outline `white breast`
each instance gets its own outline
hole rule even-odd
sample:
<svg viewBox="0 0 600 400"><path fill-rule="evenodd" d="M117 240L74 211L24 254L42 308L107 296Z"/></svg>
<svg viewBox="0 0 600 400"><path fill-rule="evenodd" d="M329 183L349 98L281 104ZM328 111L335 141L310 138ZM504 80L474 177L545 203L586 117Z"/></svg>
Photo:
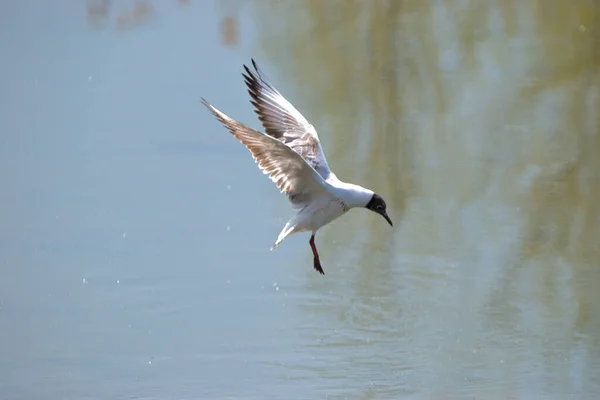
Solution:
<svg viewBox="0 0 600 400"><path fill-rule="evenodd" d="M310 225L309 229L315 232L323 226L329 223L344 214L348 209L344 204L336 199L332 199L314 208L311 212L310 219L309 223Z"/></svg>

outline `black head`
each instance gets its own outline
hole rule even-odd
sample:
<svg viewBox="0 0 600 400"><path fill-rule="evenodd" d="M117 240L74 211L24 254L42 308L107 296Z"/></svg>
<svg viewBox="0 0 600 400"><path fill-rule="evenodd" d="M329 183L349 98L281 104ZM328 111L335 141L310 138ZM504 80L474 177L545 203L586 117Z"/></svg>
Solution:
<svg viewBox="0 0 600 400"><path fill-rule="evenodd" d="M374 193L370 201L365 207L370 210L383 216L390 225L393 226L392 220L388 217L386 210L386 203L378 194Z"/></svg>

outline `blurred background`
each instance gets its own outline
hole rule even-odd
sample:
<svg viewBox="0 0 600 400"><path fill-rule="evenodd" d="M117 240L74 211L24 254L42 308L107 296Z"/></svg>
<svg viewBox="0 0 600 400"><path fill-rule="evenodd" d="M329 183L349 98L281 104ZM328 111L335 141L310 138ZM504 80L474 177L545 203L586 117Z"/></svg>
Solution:
<svg viewBox="0 0 600 400"><path fill-rule="evenodd" d="M600 396L600 6L594 0L328 1L311 0L27 1L0 3L0 329L0 399L553 399L591 399ZM315 273L307 235L293 235L272 253L269 249L293 210L271 182L260 173L246 149L229 136L200 103L201 96L232 117L260 129L240 73L252 56L281 93L317 128L331 167L341 179L370 187L386 199L395 228L367 210L352 211L316 235L326 276Z"/></svg>

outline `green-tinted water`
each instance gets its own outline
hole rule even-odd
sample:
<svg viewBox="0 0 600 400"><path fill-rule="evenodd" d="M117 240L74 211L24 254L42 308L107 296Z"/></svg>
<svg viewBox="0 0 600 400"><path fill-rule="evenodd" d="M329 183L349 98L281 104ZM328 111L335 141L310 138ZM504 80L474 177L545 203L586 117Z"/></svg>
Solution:
<svg viewBox="0 0 600 400"><path fill-rule="evenodd" d="M215 398L262 399L346 398L351 399L591 399L600 395L600 265L600 207L598 7L590 1L431 2L427 1L258 1L99 2L87 12L84 5L17 2L1 6L0 127L0 399L211 399ZM293 235L272 253L268 250L293 209L253 164L250 154L215 121L198 101L201 95L231 116L258 128L240 72L253 56L277 87L318 128L331 167L341 179L373 188L387 200L395 228L367 210L352 211L316 236L327 275L321 277L313 269L307 235Z"/></svg>

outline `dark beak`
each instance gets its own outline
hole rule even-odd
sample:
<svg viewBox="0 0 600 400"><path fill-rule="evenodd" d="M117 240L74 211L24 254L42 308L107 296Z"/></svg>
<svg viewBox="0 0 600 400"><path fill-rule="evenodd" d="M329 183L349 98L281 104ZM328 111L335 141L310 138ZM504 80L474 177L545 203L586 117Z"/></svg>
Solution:
<svg viewBox="0 0 600 400"><path fill-rule="evenodd" d="M393 224L391 220L388 216L386 212L387 211L382 211L380 214L383 216L390 225L391 226L393 227Z"/></svg>

